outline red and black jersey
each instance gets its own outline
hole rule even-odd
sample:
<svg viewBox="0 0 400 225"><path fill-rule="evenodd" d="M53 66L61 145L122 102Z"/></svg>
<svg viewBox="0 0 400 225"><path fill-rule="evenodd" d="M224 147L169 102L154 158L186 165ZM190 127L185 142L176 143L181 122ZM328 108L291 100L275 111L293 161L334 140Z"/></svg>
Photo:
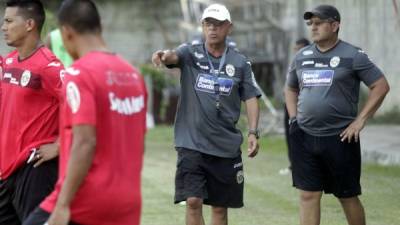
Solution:
<svg viewBox="0 0 400 225"><path fill-rule="evenodd" d="M18 51L11 52L8 56L3 59L3 71L0 84L0 171L1 179L5 179L15 171L21 165L26 162L32 148L36 148L43 144L54 142L58 136L59 109L60 95L62 84L60 76L63 71L63 66L50 50L43 46L37 49L32 55L22 60L19 59Z"/></svg>

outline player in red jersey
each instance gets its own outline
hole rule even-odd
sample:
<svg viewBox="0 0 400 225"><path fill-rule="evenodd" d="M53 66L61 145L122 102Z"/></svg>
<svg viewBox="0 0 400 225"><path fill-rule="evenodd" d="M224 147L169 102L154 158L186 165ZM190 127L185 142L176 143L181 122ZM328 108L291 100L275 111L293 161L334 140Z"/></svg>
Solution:
<svg viewBox="0 0 400 225"><path fill-rule="evenodd" d="M16 49L4 58L3 69L0 85L1 96L0 107L0 224L12 225L21 223L40 203L53 190L57 177L57 168L58 144L55 143L58 137L59 109L59 101L62 84L60 77L63 67L59 60L41 43L40 34L45 18L43 6L39 0L7 0L3 24L1 28L7 45Z"/></svg>
<svg viewBox="0 0 400 225"><path fill-rule="evenodd" d="M46 222L50 225L82 224L93 225L139 225L141 209L141 172L143 160L144 142L146 127L146 104L147 94L143 78L128 62L108 50L102 38L99 14L93 2L89 0L65 0L61 6L58 17L63 40L66 48L69 53L76 61L66 72L64 83L65 102L62 104L61 115L60 171L55 190L24 223L24 225L42 225Z"/></svg>

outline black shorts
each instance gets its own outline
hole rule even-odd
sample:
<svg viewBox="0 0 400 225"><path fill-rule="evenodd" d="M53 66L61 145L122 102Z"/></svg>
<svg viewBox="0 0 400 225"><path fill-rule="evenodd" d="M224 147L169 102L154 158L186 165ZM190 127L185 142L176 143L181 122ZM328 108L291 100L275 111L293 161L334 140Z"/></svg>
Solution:
<svg viewBox="0 0 400 225"><path fill-rule="evenodd" d="M306 133L301 129L297 123L293 123L290 128L290 138L292 150L292 170L293 186L301 190L308 191L322 191L333 194L339 198L347 198L356 196L361 194L360 176L361 174L361 163L360 142L354 142L348 143L347 141L342 142L339 135L329 136L313 136Z"/></svg>
<svg viewBox="0 0 400 225"><path fill-rule="evenodd" d="M47 212L38 207L37 207L24 222L23 225L42 225L46 223L49 218L50 216L51 215ZM73 222L69 222L69 225L80 225L78 224Z"/></svg>
<svg viewBox="0 0 400 225"><path fill-rule="evenodd" d="M241 155L235 158L223 158L206 154L196 151L184 148L177 148L178 155L176 176L175 181L175 204L185 200L190 197L197 197L203 199L203 203L212 206L231 208L238 208L243 207L243 187L244 183L243 166Z"/></svg>
<svg viewBox="0 0 400 225"><path fill-rule="evenodd" d="M33 168L33 163L25 164L6 179L0 181L0 225L20 225L29 215L43 200L46 196L50 194L54 187L58 174L58 158L42 163L38 168Z"/></svg>

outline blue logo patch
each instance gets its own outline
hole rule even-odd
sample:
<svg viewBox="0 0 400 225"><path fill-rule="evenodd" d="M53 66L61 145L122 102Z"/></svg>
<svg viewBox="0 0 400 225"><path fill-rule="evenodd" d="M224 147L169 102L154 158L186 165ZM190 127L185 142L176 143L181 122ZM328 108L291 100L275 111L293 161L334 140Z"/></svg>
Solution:
<svg viewBox="0 0 400 225"><path fill-rule="evenodd" d="M215 93L215 82L218 82L219 86L219 91L221 95L230 95L234 82L232 79L218 77L217 79L215 76L207 74L198 74L197 80L195 85L195 89L199 91L216 94Z"/></svg>
<svg viewBox="0 0 400 225"><path fill-rule="evenodd" d="M303 87L323 86L331 86L333 79L334 74L334 70L307 70L302 72L302 79Z"/></svg>

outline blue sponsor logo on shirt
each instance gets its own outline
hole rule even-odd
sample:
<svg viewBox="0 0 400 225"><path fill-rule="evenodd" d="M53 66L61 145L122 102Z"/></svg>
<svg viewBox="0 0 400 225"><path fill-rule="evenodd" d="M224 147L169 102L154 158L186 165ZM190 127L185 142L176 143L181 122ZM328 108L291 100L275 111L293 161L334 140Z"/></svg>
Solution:
<svg viewBox="0 0 400 225"><path fill-rule="evenodd" d="M302 79L303 87L326 86L331 86L333 79L334 74L334 70L307 70L302 72Z"/></svg>
<svg viewBox="0 0 400 225"><path fill-rule="evenodd" d="M210 93L215 93L215 82L219 82L219 91L221 95L230 95L233 85L234 81L232 79L219 77L217 79L215 76L207 74L198 74L197 80L195 85L195 89L199 91Z"/></svg>

